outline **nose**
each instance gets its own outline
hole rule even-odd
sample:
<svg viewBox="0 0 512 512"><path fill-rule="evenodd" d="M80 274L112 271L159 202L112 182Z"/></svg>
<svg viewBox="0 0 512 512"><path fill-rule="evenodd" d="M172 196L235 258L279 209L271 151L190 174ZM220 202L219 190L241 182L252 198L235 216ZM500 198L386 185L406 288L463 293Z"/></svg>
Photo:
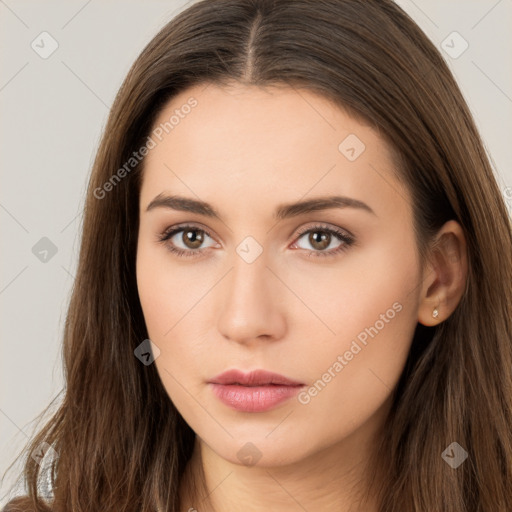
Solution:
<svg viewBox="0 0 512 512"><path fill-rule="evenodd" d="M264 340L276 340L282 338L286 331L284 304L281 294L283 290L278 289L283 286L271 270L267 266L267 260L264 253L251 263L248 263L242 258L235 254L233 268L227 277L223 280L222 295L219 299L220 303L220 314L218 320L218 330L227 339L242 344L257 344Z"/></svg>

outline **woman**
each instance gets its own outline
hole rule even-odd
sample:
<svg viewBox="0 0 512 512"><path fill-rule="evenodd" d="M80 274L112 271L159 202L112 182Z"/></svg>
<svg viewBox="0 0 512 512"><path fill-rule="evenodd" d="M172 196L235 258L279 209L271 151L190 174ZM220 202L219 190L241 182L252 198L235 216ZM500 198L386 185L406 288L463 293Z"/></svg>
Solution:
<svg viewBox="0 0 512 512"><path fill-rule="evenodd" d="M88 192L78 271L65 329L66 395L58 411L27 448L28 496L13 500L4 510L107 511L361 510L366 512L431 511L506 512L512 499L512 233L510 219L470 112L454 79L437 50L411 19L391 1L333 0L212 0L195 3L163 28L134 63L114 103L94 165ZM46 468L53 492L37 497L37 488Z"/></svg>

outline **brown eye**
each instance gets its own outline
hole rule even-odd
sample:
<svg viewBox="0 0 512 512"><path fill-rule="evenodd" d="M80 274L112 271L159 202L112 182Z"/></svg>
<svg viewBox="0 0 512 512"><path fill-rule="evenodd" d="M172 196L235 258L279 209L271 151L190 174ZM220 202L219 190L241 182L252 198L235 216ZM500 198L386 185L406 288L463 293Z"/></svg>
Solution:
<svg viewBox="0 0 512 512"><path fill-rule="evenodd" d="M310 247L302 247L299 245L300 248L311 250L318 252L325 251L334 241L334 243L338 242L338 245L330 248L333 249L338 246L343 244L342 238L341 241L339 235L334 236L335 234L330 230L323 228L312 228L301 235L299 239L305 240Z"/></svg>
<svg viewBox="0 0 512 512"><path fill-rule="evenodd" d="M329 245L331 240L331 234L325 231L321 231L317 230L315 231L311 231L309 234L308 240L312 247L318 250L322 250L326 249Z"/></svg>
<svg viewBox="0 0 512 512"><path fill-rule="evenodd" d="M181 237L183 242L185 246L191 249L197 249L201 246L204 241L204 232L198 229L184 229Z"/></svg>
<svg viewBox="0 0 512 512"><path fill-rule="evenodd" d="M168 228L162 233L158 235L158 241L166 246L168 250L180 256L197 256L207 249L215 246L216 244L211 234L204 230L193 225L183 225L172 228ZM210 238L210 245L205 245L208 240Z"/></svg>
<svg viewBox="0 0 512 512"><path fill-rule="evenodd" d="M308 251L310 256L334 256L340 252L346 250L354 243L355 239L349 232L342 231L338 228L332 228L319 225L300 230L297 240L294 244L295 248L304 249ZM304 242L310 247L302 245Z"/></svg>

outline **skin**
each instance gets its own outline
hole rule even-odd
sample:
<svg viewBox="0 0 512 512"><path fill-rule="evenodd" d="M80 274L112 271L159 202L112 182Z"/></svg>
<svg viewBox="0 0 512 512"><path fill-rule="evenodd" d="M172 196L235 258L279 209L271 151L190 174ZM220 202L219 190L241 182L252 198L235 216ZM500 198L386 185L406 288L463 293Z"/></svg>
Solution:
<svg viewBox="0 0 512 512"><path fill-rule="evenodd" d="M194 453L182 484L183 510L239 511L274 510L377 511L377 504L371 495L363 506L360 495L367 478L366 461L373 450L390 405L391 394L403 369L417 322L431 326L445 320L454 310L463 293L467 271L466 246L462 228L454 221L447 222L439 233L440 246L430 262L421 267L414 238L410 195L393 176L394 162L388 146L373 128L356 120L324 98L308 91L284 87L263 89L235 84L225 87L204 84L186 90L166 104L154 126L164 122L192 96L199 102L146 156L140 199L140 223L137 254L137 284L149 336L160 352L154 363L169 397L197 435ZM293 398L266 412L250 413L232 410L217 399L206 382L226 369L267 369L312 386L347 352L358 335L372 326L391 309L395 314L361 348L307 404ZM339 194L365 202L375 213L355 208L329 208L278 221L271 217L279 204ZM223 220L164 207L146 208L160 193L178 195L209 202ZM322 244L297 231L318 224L351 233L356 242L337 254L332 253L342 242L327 233L327 257L311 255L322 251ZM200 245L188 244L181 231L163 244L157 237L168 228L186 223L209 232ZM352 162L337 147L351 133L365 143L365 150ZM264 251L250 264L236 252L236 247L250 235ZM209 497L193 495L190 484L203 466ZM260 456L255 465L245 465L236 454L250 441ZM205 249L199 257L180 257L167 249L173 244L183 250ZM440 310L437 319L432 317L433 308Z"/></svg>

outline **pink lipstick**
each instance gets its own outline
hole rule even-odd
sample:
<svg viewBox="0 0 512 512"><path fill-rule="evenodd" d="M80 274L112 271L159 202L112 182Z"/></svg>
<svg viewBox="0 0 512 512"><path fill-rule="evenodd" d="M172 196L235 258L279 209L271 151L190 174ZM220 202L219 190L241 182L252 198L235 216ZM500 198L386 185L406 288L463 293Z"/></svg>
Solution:
<svg viewBox="0 0 512 512"><path fill-rule="evenodd" d="M242 412L263 412L271 409L297 394L304 384L281 375L263 370L256 370L249 373L245 373L239 370L234 369L222 373L209 381L212 391L225 405Z"/></svg>

